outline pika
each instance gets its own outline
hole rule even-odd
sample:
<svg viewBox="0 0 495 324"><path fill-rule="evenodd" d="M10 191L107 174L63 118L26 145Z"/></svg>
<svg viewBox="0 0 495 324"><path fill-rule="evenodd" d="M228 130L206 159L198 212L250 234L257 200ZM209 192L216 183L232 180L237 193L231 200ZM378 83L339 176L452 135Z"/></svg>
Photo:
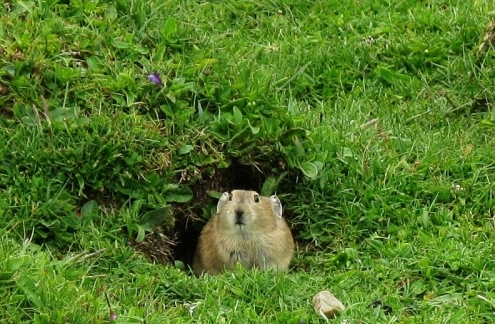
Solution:
<svg viewBox="0 0 495 324"><path fill-rule="evenodd" d="M237 261L246 269L257 268L264 270L286 271L294 254L294 241L290 230L286 222L282 217L282 204L277 196L264 197L253 191L235 190L230 193L225 191L217 203L217 212L210 219L204 227L200 235L193 262L193 271L198 276L203 273L216 274L228 269L235 269Z"/></svg>

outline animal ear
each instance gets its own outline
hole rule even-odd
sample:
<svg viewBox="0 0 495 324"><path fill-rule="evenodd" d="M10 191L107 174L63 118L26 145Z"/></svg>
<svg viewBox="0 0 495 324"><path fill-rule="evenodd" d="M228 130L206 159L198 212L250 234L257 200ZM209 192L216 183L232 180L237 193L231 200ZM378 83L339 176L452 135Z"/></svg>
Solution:
<svg viewBox="0 0 495 324"><path fill-rule="evenodd" d="M220 198L217 204L217 213L219 213L222 208L229 199L229 192L224 192Z"/></svg>
<svg viewBox="0 0 495 324"><path fill-rule="evenodd" d="M282 218L282 214L283 208L281 203L279 199L276 195L272 195L271 197L270 195L270 201L277 217L278 219Z"/></svg>

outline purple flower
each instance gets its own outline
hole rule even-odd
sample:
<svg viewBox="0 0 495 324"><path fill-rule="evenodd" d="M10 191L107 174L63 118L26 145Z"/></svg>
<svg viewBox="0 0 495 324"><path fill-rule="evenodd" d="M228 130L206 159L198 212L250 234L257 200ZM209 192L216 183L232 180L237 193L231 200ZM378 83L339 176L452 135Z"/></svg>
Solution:
<svg viewBox="0 0 495 324"><path fill-rule="evenodd" d="M160 87L163 87L164 85L161 79L159 74L157 73L152 74L148 75L148 78L151 82Z"/></svg>

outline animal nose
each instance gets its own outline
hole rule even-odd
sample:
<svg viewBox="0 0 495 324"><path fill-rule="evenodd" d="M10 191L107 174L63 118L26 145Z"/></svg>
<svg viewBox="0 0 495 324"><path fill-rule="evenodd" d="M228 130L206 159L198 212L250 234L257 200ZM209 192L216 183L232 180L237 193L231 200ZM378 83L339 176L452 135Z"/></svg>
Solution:
<svg viewBox="0 0 495 324"><path fill-rule="evenodd" d="M236 221L237 224L241 224L243 223L243 219L244 211L242 209L238 208L239 209L235 209Z"/></svg>

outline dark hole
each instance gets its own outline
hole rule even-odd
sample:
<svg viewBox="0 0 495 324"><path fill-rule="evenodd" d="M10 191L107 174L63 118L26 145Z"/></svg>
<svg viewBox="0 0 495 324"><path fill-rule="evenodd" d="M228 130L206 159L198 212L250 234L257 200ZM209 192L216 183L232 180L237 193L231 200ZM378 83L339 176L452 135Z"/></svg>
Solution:
<svg viewBox="0 0 495 324"><path fill-rule="evenodd" d="M471 109L471 113L476 113L485 112L489 110L490 101L486 98L477 98L473 100L473 103Z"/></svg>
<svg viewBox="0 0 495 324"><path fill-rule="evenodd" d="M195 196L191 206L179 206L177 207L187 212L177 214L177 218L174 230L176 234L176 244L172 248L172 256L174 260L182 261L186 266L186 268L191 267L200 232L206 221L202 217L203 213L202 209L210 204L216 205L216 201L207 195L207 191L210 190L221 192L230 191L236 189L251 190L260 191L265 177L265 175L260 172L256 168L238 163L233 163L229 168L216 170L214 175L196 184L193 189Z"/></svg>

